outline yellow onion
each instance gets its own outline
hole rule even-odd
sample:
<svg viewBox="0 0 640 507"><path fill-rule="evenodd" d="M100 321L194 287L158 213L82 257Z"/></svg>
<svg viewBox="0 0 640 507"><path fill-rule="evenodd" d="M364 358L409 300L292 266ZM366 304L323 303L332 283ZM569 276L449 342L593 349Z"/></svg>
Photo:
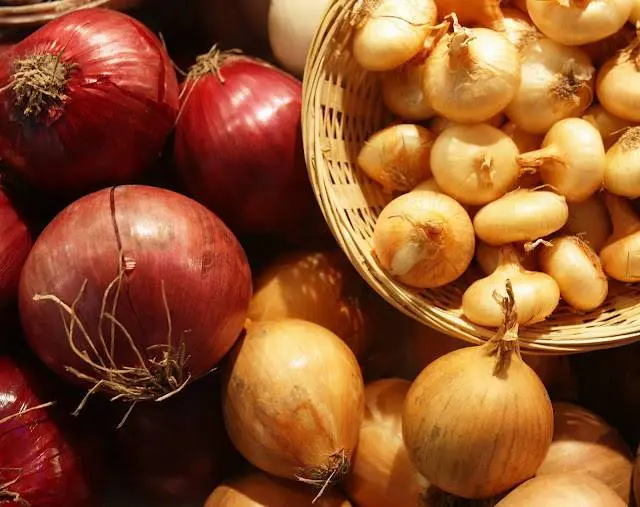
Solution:
<svg viewBox="0 0 640 507"><path fill-rule="evenodd" d="M614 115L607 110L600 104L594 104L588 108L582 118L588 121L600 132L606 151L631 127L635 125L634 123L620 118Z"/></svg>
<svg viewBox="0 0 640 507"><path fill-rule="evenodd" d="M303 481L320 488L342 479L348 471L352 454L355 448L364 412L364 387L361 373L353 352L335 335L317 324L295 319L248 323L245 336L240 338L230 355L223 382L223 409L225 425L233 444L251 464L275 476Z"/></svg>
<svg viewBox="0 0 640 507"><path fill-rule="evenodd" d="M608 193L605 196L605 200L613 226L613 232L600 252L600 257L605 273L612 278L624 282L635 282L640 281L640 219L627 199Z"/></svg>
<svg viewBox="0 0 640 507"><path fill-rule="evenodd" d="M570 234L577 235L583 239L598 253L604 245L612 232L612 227L607 208L600 194L596 193L588 199L579 203L568 203L569 217L564 229Z"/></svg>
<svg viewBox="0 0 640 507"><path fill-rule="evenodd" d="M393 378L375 381L367 385L365 391L366 400L365 417L361 428L358 446L354 455L351 471L345 482L345 491L358 507L414 507L418 505L430 506L418 503L429 486L428 481L416 471L408 456L402 437L402 412L405 398L411 384L409 381Z"/></svg>
<svg viewBox="0 0 640 507"><path fill-rule="evenodd" d="M530 480L521 485L499 502L495 507L578 507L626 507L627 504L623 502L613 490L598 480L587 474L561 474L559 475L543 475Z"/></svg>
<svg viewBox="0 0 640 507"><path fill-rule="evenodd" d="M388 109L394 114L406 119L415 121L426 120L434 116L435 112L429 104L426 95L423 91L422 84L425 62L410 62L402 66L385 73L382 79L382 88L383 100Z"/></svg>
<svg viewBox="0 0 640 507"><path fill-rule="evenodd" d="M507 295L502 299L505 315L505 322L495 337L482 346L464 348L441 357L425 368L415 381L407 395L403 415L403 437L410 457L416 469L429 480L432 485L457 496L472 499L488 498L501 493L535 475L547 452L553 436L553 411L546 389L536 373L522 360L519 350L517 316L512 288L507 281Z"/></svg>
<svg viewBox="0 0 640 507"><path fill-rule="evenodd" d="M310 488L287 481L271 477L266 474L257 472L220 485L214 490L205 503L204 507L252 507L301 506L313 505L319 507L351 507L351 503L336 491L330 490L325 491L322 496L315 501L316 493Z"/></svg>
<svg viewBox="0 0 640 507"><path fill-rule="evenodd" d="M495 30L500 31L504 29L503 15L500 8L501 0L436 0L439 17L443 17L455 13L460 23L464 25L479 24Z"/></svg>
<svg viewBox="0 0 640 507"><path fill-rule="evenodd" d="M555 475L572 472L588 473L614 490L625 502L629 502L634 462L633 457L627 445L618 432L597 415L581 407L569 403L555 402L553 406L554 410L554 438L547 455L536 475Z"/></svg>
<svg viewBox="0 0 640 507"><path fill-rule="evenodd" d="M366 350L369 328L361 304L364 288L361 279L344 256L339 250L288 253L278 258L257 277L254 286L254 293L247 318L253 321L278 320L288 318L295 318L310 321L326 328L334 333L346 342L357 357L361 357Z"/></svg>

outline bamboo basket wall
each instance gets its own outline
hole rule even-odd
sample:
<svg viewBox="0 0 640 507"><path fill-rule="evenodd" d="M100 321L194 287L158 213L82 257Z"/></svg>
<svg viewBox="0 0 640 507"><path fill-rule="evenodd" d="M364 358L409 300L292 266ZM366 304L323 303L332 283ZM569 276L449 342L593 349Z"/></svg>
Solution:
<svg viewBox="0 0 640 507"><path fill-rule="evenodd" d="M82 8L98 7L107 5L111 0L56 0L52 1L24 0L14 0L10 2L5 1L5 5L0 6L0 26L26 26L43 24L64 14Z"/></svg>
<svg viewBox="0 0 640 507"><path fill-rule="evenodd" d="M364 71L355 61L350 52L350 39L357 18L354 14L365 0L333 0L327 10L312 43L304 75L302 123L305 154L311 184L326 220L340 246L368 284L395 307L424 324L450 335L472 343L482 343L492 336L496 331L474 325L461 315L461 299L463 292L478 274L471 270L456 282L440 289L421 291L407 287L389 276L377 262L372 252L373 227L381 210L390 200L373 181L367 178L355 163L360 147L369 136L392 120L382 102L378 75ZM547 321L521 329L521 347L532 352L549 353L572 353L614 347L636 341L640 336L640 286L611 282L609 298L599 310L587 313L577 313L563 303Z"/></svg>

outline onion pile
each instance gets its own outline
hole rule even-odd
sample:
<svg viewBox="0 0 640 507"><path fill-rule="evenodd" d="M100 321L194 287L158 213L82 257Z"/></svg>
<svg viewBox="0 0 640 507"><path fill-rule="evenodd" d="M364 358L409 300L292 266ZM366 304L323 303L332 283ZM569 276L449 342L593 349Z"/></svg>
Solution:
<svg viewBox="0 0 640 507"><path fill-rule="evenodd" d="M251 279L246 257L237 240L216 216L198 203L171 191L146 186L122 186L103 190L81 198L62 211L46 228L35 243L24 266L20 283L20 314L26 338L34 351L52 370L66 378L125 401L158 400L181 389L190 381L208 372L232 346L242 330L251 295Z"/></svg>
<svg viewBox="0 0 640 507"><path fill-rule="evenodd" d="M353 353L335 334L315 324L295 318L275 321L251 323L230 354L223 384L223 410L226 429L234 445L248 461L258 468L275 476L296 480L314 486L322 493L324 488L340 480L348 473L364 413L364 387L361 372Z"/></svg>
<svg viewBox="0 0 640 507"><path fill-rule="evenodd" d="M159 39L144 25L123 13L100 9L83 9L64 16L47 24L17 44L0 58L0 156L33 184L51 193L75 197L111 184L128 183L142 174L157 157L173 127L179 108L177 79L166 51Z"/></svg>

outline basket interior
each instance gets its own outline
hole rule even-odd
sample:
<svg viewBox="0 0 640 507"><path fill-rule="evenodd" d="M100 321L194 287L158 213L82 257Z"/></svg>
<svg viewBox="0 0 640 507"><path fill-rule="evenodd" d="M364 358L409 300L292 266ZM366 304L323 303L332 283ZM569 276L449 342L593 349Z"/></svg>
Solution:
<svg viewBox="0 0 640 507"><path fill-rule="evenodd" d="M364 71L351 56L349 40L353 28L350 10L356 1L334 2L330 7L315 39L305 75L304 119L305 143L310 178L325 217L341 247L364 278L379 294L404 312L426 324L453 336L477 343L493 336L495 331L477 326L466 320L461 314L461 297L468 285L479 276L479 270L473 267L459 280L440 289L419 291L397 282L381 268L372 252L373 227L381 210L392 197L383 193L378 185L367 177L355 164L360 147L369 136L389 123L392 118L383 105L378 75ZM637 285L610 282L609 297L602 307L593 312L579 313L562 303L552 316L543 322L520 329L522 344L525 348L551 352L573 352L614 346L634 341L640 331L639 289Z"/></svg>

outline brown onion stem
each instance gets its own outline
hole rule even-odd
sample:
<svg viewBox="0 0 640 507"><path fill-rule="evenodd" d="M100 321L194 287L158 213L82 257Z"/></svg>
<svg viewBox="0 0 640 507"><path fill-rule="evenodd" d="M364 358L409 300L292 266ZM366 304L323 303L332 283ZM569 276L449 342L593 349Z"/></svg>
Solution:
<svg viewBox="0 0 640 507"><path fill-rule="evenodd" d="M522 154L517 157L517 162L521 168L537 168L543 165L545 162L550 161L564 162L562 155L557 147L551 145L546 147L526 153Z"/></svg>
<svg viewBox="0 0 640 507"><path fill-rule="evenodd" d="M494 292L494 297L499 300L503 310L504 316L504 320L496 335L482 347L486 347L490 355L496 356L496 363L494 369L494 375L501 378L505 376L510 366L513 354L521 358L518 340L518 329L519 329L515 298L511 281L507 279L505 288L506 292L504 296ZM513 254L517 256L513 247L511 247Z"/></svg>

